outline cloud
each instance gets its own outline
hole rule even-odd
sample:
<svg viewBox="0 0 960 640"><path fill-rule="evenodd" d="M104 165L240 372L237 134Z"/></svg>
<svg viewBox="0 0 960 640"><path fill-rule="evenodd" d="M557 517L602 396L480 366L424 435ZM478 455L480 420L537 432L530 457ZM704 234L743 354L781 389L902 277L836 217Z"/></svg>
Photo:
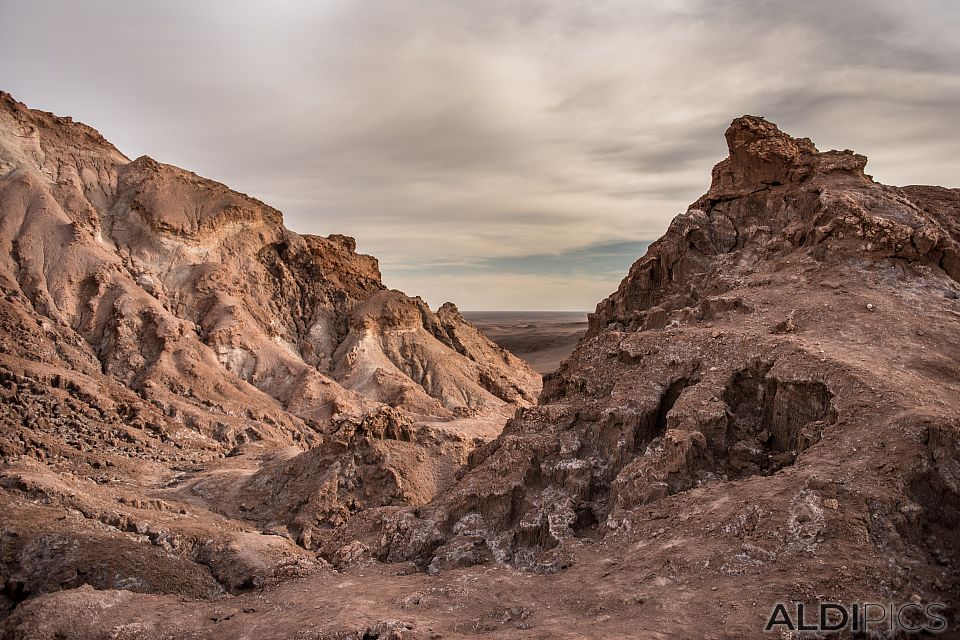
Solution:
<svg viewBox="0 0 960 640"><path fill-rule="evenodd" d="M555 2L544 0L487 0L475 3L422 0L364 1L195 2L133 3L124 1L4 0L0 2L0 73L6 89L32 106L69 114L98 128L130 156L145 154L205 174L280 207L289 227L301 232L354 234L361 249L379 257L387 281L432 301L451 299L464 306L584 308L615 288L622 274L603 269L605 246L654 240L708 185L710 167L726 153L722 132L731 119L744 113L764 115L795 135L809 136L822 148L852 148L871 157L869 169L883 182L957 184L959 131L954 122L960 98L960 8L948 0L809 2L718 0ZM573 274L551 256L577 256L594 267ZM443 278L438 270L457 267Z"/></svg>
<svg viewBox="0 0 960 640"><path fill-rule="evenodd" d="M506 310L579 311L593 311L597 302L611 293L616 287L618 281L611 284L610 279L588 276L562 277L546 274L477 273L461 276L435 274L421 275L414 279L397 274L387 280L387 284L405 291L414 290L409 285L415 281L419 288L420 295L433 306L448 298L454 298L461 310L468 311ZM531 292L536 292L535 304L531 304Z"/></svg>
<svg viewBox="0 0 960 640"><path fill-rule="evenodd" d="M646 241L621 241L573 248L562 252L514 256L469 258L458 261L440 262L428 257L417 258L407 264L395 264L385 279L386 285L403 290L415 290L434 307L448 300L452 291L463 310L593 310L597 302L612 292L635 260L645 252L650 243Z"/></svg>

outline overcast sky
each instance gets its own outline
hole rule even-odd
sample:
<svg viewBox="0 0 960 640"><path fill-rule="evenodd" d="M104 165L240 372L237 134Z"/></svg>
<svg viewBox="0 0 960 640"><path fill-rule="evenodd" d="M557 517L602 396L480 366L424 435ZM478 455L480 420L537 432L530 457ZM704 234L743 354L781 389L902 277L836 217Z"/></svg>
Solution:
<svg viewBox="0 0 960 640"><path fill-rule="evenodd" d="M33 107L72 116L97 128L131 158L144 154L218 180L282 209L287 226L302 233L355 235L360 250L378 256L386 284L423 297L434 307L449 299L464 309L590 309L617 286L627 268L708 185L710 167L726 155L722 132L734 117L747 113L763 115L794 135L811 137L820 148L851 148L870 157L868 171L883 183L960 185L960 3L950 0L773 1L687 0L580 2L511 0L159 1L0 0L0 87Z"/></svg>

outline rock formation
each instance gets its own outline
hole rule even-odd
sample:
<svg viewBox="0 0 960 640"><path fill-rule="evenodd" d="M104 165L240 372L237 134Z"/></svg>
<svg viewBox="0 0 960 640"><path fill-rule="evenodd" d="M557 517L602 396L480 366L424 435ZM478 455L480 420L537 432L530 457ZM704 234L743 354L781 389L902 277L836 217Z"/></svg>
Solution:
<svg viewBox="0 0 960 640"><path fill-rule="evenodd" d="M518 359L486 340L449 303L434 314L423 301L383 287L376 259L356 252L353 238L302 236L284 228L279 211L215 182L143 156L131 162L90 127L27 108L0 93L0 245L0 343L2 494L4 521L0 550L4 612L28 595L86 584L198 595L249 584L277 558L314 559L287 536L310 548L314 530L332 528L366 505L423 504L450 481L476 443L496 436L508 415L536 401L541 379ZM176 508L154 509L142 493L164 488L186 503L203 494L203 505L285 531L280 538L247 533L212 512L199 529ZM141 548L123 531L146 537L158 558L144 563L121 550ZM292 467L299 470L303 495L327 491L304 506L304 496L290 489ZM71 525L53 525L66 509L85 516ZM131 494L107 497L99 488L123 485ZM145 509L164 523L144 524L134 514ZM217 568L234 562L246 562L236 577ZM106 550L116 555L108 565L93 568ZM247 501L229 502L235 484Z"/></svg>
<svg viewBox="0 0 960 640"><path fill-rule="evenodd" d="M424 508L367 511L329 540L329 553L355 536L381 561L414 560L429 572L497 561L548 573L569 567L590 542L646 544L661 534L672 543L638 564L671 563L674 573L711 581L742 580L764 585L785 567L811 584L841 596L952 601L959 589L960 437L957 412L960 389L960 191L933 187L886 187L864 175L865 158L850 152L818 152L809 140L791 138L760 117L736 119L726 133L731 155L714 168L712 185L632 267L616 292L598 305L585 340L558 372L546 378L540 404L508 423L501 437L473 452L466 477Z"/></svg>
<svg viewBox="0 0 960 640"><path fill-rule="evenodd" d="M3 396L0 546L6 637L191 637L432 638L484 633L506 638L528 629L541 637L758 637L775 602L939 602L956 626L960 562L960 189L883 186L864 174L866 159L851 152L821 151L758 117L738 117L726 132L730 155L715 167L710 190L677 218L592 315L587 336L560 369L547 376L536 407L537 380L513 358L487 341L449 305L432 314L422 302L382 288L374 259L357 255L349 238L299 236L284 229L275 210L189 173L142 158L131 163L88 128L26 109L4 96L0 236L11 249L2 270L0 383Z"/></svg>

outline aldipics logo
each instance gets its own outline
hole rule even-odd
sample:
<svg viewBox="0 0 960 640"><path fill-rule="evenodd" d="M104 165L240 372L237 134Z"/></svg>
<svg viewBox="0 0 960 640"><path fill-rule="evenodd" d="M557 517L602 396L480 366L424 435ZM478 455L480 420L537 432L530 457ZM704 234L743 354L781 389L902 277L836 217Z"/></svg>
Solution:
<svg viewBox="0 0 960 640"><path fill-rule="evenodd" d="M941 633L947 628L947 620L944 615L945 605L940 603L921 604L917 602L883 604L864 602L860 603L822 603L810 607L802 603L777 603L771 613L764 630L768 632L854 632L867 634L887 632L924 633Z"/></svg>

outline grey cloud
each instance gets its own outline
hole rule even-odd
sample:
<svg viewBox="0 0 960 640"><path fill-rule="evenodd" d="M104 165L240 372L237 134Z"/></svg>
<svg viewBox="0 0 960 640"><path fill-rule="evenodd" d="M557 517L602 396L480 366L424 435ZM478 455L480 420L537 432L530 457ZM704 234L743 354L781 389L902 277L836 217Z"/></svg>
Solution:
<svg viewBox="0 0 960 640"><path fill-rule="evenodd" d="M867 155L876 178L889 183L956 183L959 131L955 123L960 94L960 8L950 0L900 1L612 0L580 3L533 0L443 1L439 0L230 2L223 0L136 3L120 0L80 3L63 0L0 0L0 78L4 89L33 106L69 114L96 127L130 156L146 154L217 179L282 208L288 225L301 232L355 234L361 249L379 256L386 279L436 303L447 299L476 305L585 308L616 287L620 276L595 268L560 277L558 256L577 256L581 264L606 264L602 246L656 239L671 219L708 187L710 168L726 154L722 132L731 119L748 112L767 116L792 134L811 137L821 148L852 148ZM515 296L502 285L511 279L531 289Z"/></svg>

